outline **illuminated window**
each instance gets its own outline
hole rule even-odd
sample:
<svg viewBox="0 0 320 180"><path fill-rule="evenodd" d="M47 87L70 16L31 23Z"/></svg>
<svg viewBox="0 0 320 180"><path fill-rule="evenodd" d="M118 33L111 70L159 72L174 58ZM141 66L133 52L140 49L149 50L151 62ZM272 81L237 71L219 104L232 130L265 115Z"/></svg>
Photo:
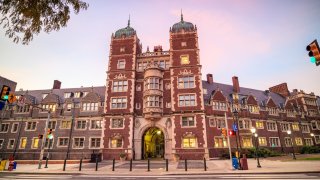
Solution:
<svg viewBox="0 0 320 180"><path fill-rule="evenodd" d="M42 107L43 110L41 110L46 112L48 110L52 111L50 112L55 112L56 108L56 105L54 104L43 104Z"/></svg>
<svg viewBox="0 0 320 180"><path fill-rule="evenodd" d="M115 138L111 139L111 148L121 148L122 146L123 141L122 140L121 138Z"/></svg>
<svg viewBox="0 0 320 180"><path fill-rule="evenodd" d="M190 63L189 58L189 56L187 55L182 55L180 56L181 64L189 64Z"/></svg>
<svg viewBox="0 0 320 180"><path fill-rule="evenodd" d="M194 76L186 76L184 77L179 77L178 80L178 87L181 89L194 88L195 80L194 81Z"/></svg>
<svg viewBox="0 0 320 180"><path fill-rule="evenodd" d="M222 137L214 137L214 144L215 148L224 148L228 147L226 138Z"/></svg>
<svg viewBox="0 0 320 180"><path fill-rule="evenodd" d="M303 145L302 138L298 137L296 137L295 140L297 146L302 146Z"/></svg>
<svg viewBox="0 0 320 180"><path fill-rule="evenodd" d="M182 117L182 127L189 127L192 126L190 127L195 126L195 124L194 117Z"/></svg>
<svg viewBox="0 0 320 180"><path fill-rule="evenodd" d="M251 137L242 137L242 144L244 148L247 148L252 147L252 141Z"/></svg>
<svg viewBox="0 0 320 180"><path fill-rule="evenodd" d="M128 88L128 81L113 81L113 89L112 87L113 92L126 92Z"/></svg>
<svg viewBox="0 0 320 180"><path fill-rule="evenodd" d="M299 124L295 123L293 123L292 126L293 131L299 131Z"/></svg>
<svg viewBox="0 0 320 180"><path fill-rule="evenodd" d="M33 138L32 147L33 149L37 149L39 146L39 138Z"/></svg>
<svg viewBox="0 0 320 180"><path fill-rule="evenodd" d="M196 146L196 138L194 137L184 137L183 140L183 148L195 148Z"/></svg>
<svg viewBox="0 0 320 180"><path fill-rule="evenodd" d="M264 129L264 126L263 121L256 121L256 128L259 129Z"/></svg>
<svg viewBox="0 0 320 180"><path fill-rule="evenodd" d="M61 123L60 128L63 129L70 129L71 127L71 121L69 120L65 120L61 121Z"/></svg>
<svg viewBox="0 0 320 180"><path fill-rule="evenodd" d="M24 137L20 139L20 144L19 148L21 149L25 149L27 142L27 138Z"/></svg>
<svg viewBox="0 0 320 180"><path fill-rule="evenodd" d="M261 146L267 146L267 142L266 137L259 137L258 139L260 147Z"/></svg>
<svg viewBox="0 0 320 180"><path fill-rule="evenodd" d="M277 137L270 137L269 139L271 147L280 147L279 138Z"/></svg>
<svg viewBox="0 0 320 180"><path fill-rule="evenodd" d="M195 106L195 95L193 94L186 94L182 95L179 95L179 106Z"/></svg>

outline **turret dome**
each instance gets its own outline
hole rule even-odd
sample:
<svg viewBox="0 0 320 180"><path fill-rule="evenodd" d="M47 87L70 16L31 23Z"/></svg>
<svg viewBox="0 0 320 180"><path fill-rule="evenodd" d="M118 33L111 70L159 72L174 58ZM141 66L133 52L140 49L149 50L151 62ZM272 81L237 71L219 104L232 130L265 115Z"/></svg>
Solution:
<svg viewBox="0 0 320 180"><path fill-rule="evenodd" d="M137 33L136 32L131 26L130 28L130 20L129 18L127 27L120 29L115 32L115 38L121 38L123 36L128 37Z"/></svg>
<svg viewBox="0 0 320 180"><path fill-rule="evenodd" d="M181 12L181 21L177 23L175 23L172 27L171 32L178 32L182 30L183 29L185 31L194 31L194 29L195 29L193 24L189 22L184 21L183 19L183 15Z"/></svg>

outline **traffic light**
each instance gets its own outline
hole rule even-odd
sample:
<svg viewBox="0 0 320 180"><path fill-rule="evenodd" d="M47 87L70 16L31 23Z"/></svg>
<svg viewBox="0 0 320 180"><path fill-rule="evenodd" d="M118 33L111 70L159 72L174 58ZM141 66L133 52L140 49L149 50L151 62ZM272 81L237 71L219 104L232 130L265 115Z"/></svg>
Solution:
<svg viewBox="0 0 320 180"><path fill-rule="evenodd" d="M52 133L52 129L48 129L47 136L48 139L52 139L53 137Z"/></svg>
<svg viewBox="0 0 320 180"><path fill-rule="evenodd" d="M5 85L3 85L1 92L1 100L7 101L9 97L10 89L10 87Z"/></svg>
<svg viewBox="0 0 320 180"><path fill-rule="evenodd" d="M221 131L221 135L225 136L226 138L227 134L226 128L222 128Z"/></svg>
<svg viewBox="0 0 320 180"><path fill-rule="evenodd" d="M316 64L318 67L320 64L320 50L319 46L317 42L317 40L314 40L313 42L309 44L306 48L307 51L309 51L308 55L310 56L310 60L311 62Z"/></svg>
<svg viewBox="0 0 320 180"><path fill-rule="evenodd" d="M236 135L234 130L229 130L229 136L235 136Z"/></svg>

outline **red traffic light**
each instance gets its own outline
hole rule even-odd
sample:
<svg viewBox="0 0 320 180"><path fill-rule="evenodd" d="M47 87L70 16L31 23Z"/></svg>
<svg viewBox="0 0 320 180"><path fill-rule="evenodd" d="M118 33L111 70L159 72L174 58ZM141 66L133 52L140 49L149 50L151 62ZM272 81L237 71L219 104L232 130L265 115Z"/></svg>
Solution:
<svg viewBox="0 0 320 180"><path fill-rule="evenodd" d="M235 136L236 135L234 130L229 130L229 136Z"/></svg>
<svg viewBox="0 0 320 180"><path fill-rule="evenodd" d="M38 137L39 139L43 139L43 135L39 134Z"/></svg>

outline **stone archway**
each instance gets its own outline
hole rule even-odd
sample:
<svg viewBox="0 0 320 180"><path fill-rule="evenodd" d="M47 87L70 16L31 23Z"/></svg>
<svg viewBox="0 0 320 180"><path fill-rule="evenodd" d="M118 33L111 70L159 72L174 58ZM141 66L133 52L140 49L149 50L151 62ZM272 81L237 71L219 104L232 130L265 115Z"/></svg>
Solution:
<svg viewBox="0 0 320 180"><path fill-rule="evenodd" d="M164 141L164 147L163 158L166 158L171 159L171 155L172 147L171 141L172 141L167 129L163 125L159 124L149 123L142 126L135 130L134 141L134 143L135 159L139 160L142 159L143 155L143 149L144 143L143 138L146 132L151 128L157 128L163 133Z"/></svg>

